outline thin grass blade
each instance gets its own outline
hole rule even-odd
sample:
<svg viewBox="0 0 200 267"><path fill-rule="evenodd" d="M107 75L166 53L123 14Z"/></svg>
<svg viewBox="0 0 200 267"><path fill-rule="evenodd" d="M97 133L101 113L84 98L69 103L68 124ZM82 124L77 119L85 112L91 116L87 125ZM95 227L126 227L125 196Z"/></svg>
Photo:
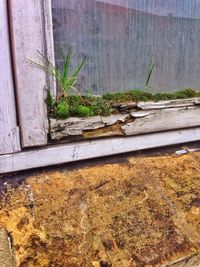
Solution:
<svg viewBox="0 0 200 267"><path fill-rule="evenodd" d="M145 85L147 88L148 85L153 72L155 65L153 62L153 61L152 57L148 65L146 79Z"/></svg>
<svg viewBox="0 0 200 267"><path fill-rule="evenodd" d="M68 48L67 54L64 60L63 75L62 74L63 78L63 79L67 79L68 78L69 68L71 57L71 48Z"/></svg>

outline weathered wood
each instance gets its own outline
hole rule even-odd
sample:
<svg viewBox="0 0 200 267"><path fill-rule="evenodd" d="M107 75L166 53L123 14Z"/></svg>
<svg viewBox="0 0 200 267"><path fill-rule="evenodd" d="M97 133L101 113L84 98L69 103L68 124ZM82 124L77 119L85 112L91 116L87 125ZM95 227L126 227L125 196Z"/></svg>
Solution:
<svg viewBox="0 0 200 267"><path fill-rule="evenodd" d="M123 103L113 103L111 106L114 108L118 109L120 113L121 112L125 112L131 110L133 110L137 108L137 103L135 102L123 102L125 103L121 102Z"/></svg>
<svg viewBox="0 0 200 267"><path fill-rule="evenodd" d="M12 73L11 58L10 51L9 32L8 23L7 4L7 0L1 0L0 3L0 40L1 44L0 59L0 115L0 154L4 154L9 153L20 151L20 144L19 129L17 125L15 104L13 80Z"/></svg>
<svg viewBox="0 0 200 267"><path fill-rule="evenodd" d="M108 139L92 141L86 141L68 144L56 145L43 148L35 150L8 155L0 156L0 173L3 173L28 169L64 163L94 158L134 151L147 149L171 145L178 144L200 140L200 128L196 128L156 133L137 136Z"/></svg>
<svg viewBox="0 0 200 267"><path fill-rule="evenodd" d="M48 86L49 77L47 75L43 70L32 64L28 61L31 60L45 64L37 54L36 50L38 50L52 59L53 46L52 45L52 31L50 22L51 18L47 19L47 11L44 15L44 3L50 7L50 0L42 1L36 1L32 0L26 1L22 0L14 1L9 0L10 17L12 33L12 47L14 58L15 75L16 79L17 95L20 125L22 136L22 143L23 147L27 147L43 145L47 144L48 123L46 107L44 101L46 97L46 90Z"/></svg>
<svg viewBox="0 0 200 267"><path fill-rule="evenodd" d="M176 108L156 110L149 111L143 111L145 116L138 118L138 112L132 112L131 115L133 118L137 118L134 121L122 126L122 131L123 129L125 135L135 135L145 133L156 132L177 129L182 129L196 126L200 126L200 107L189 107L187 108Z"/></svg>
<svg viewBox="0 0 200 267"><path fill-rule="evenodd" d="M119 114L117 115L113 115L106 117L97 116L93 117L86 118L72 117L64 120L50 119L50 129L51 138L54 139L58 140L69 136L80 136L82 135L84 131L99 129L112 125L118 122L125 122L126 118L130 117L129 116L128 114L123 115Z"/></svg>
<svg viewBox="0 0 200 267"><path fill-rule="evenodd" d="M59 140L65 138L66 141L71 141L73 136L73 140L82 140L110 136L127 136L147 133L164 131L178 129L182 129L196 126L200 126L200 105L198 106L194 106L174 108L161 109L149 110L139 110L125 114L121 114L104 117L96 116L97 117L84 118L72 117L65 120L50 119L50 135L53 140Z"/></svg>
<svg viewBox="0 0 200 267"><path fill-rule="evenodd" d="M44 13L43 19L45 28L44 29L45 38L44 39L46 50L46 54L50 62L55 66L54 46L53 31L53 27L52 8L52 1L50 0L44 0L46 1L42 1L43 7L43 15ZM52 96L56 97L56 82L55 77L51 75L47 75L46 77L47 79L47 83L52 95Z"/></svg>
<svg viewBox="0 0 200 267"><path fill-rule="evenodd" d="M190 99L181 99L173 100L161 101L155 102L151 101L147 102L139 102L137 103L137 107L143 110L161 109L177 107L187 107L196 105L200 105L200 98L192 98Z"/></svg>

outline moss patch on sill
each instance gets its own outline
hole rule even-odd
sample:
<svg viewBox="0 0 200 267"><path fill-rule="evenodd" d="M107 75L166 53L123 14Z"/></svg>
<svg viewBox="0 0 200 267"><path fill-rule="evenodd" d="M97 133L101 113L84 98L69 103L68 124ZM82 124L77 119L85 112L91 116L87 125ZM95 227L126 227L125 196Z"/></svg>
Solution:
<svg viewBox="0 0 200 267"><path fill-rule="evenodd" d="M151 101L172 100L179 99L184 99L196 97L200 97L200 92L190 89L186 89L184 90L171 93L159 93L153 94L139 90L131 90L126 92L108 93L101 96L87 96L71 95L66 97L62 96L57 100L54 100L49 91L46 102L48 109L48 113L50 117L60 119L65 119L69 117L81 117L104 116L108 116L112 114L117 114L118 112L116 108L114 108L114 104L122 102L126 102Z"/></svg>

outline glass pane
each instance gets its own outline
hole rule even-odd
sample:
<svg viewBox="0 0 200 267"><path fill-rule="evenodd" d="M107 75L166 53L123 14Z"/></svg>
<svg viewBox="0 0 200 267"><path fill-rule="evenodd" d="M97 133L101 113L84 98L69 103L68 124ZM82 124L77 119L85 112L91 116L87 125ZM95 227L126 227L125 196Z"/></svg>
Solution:
<svg viewBox="0 0 200 267"><path fill-rule="evenodd" d="M72 65L76 66L85 55L87 57L86 63L81 71L78 84L78 89L83 93L90 91L98 95L108 92L119 91L125 91L136 88L144 89L147 71L147 67L151 59L155 64L148 88L149 92L165 92L177 90L185 88L200 88L200 0L194 0L80 0L52 0L54 32L55 52L56 62L59 67L62 62L61 50L66 54L67 48L72 47Z"/></svg>

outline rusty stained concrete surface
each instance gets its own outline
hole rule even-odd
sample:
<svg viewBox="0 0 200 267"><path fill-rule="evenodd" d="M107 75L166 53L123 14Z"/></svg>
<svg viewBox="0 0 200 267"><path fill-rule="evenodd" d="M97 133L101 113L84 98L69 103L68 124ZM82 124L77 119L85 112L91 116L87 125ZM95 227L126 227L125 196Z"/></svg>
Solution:
<svg viewBox="0 0 200 267"><path fill-rule="evenodd" d="M142 156L132 157L122 162L115 163L95 164L91 167L83 167L74 170L62 169L42 171L30 175L19 183L14 185L1 178L4 189L1 196L0 207L0 224L4 226L13 238L13 248L17 266L24 267L105 267L138 267L161 266L179 258L198 253L200 249L200 153L192 153L186 155Z"/></svg>

